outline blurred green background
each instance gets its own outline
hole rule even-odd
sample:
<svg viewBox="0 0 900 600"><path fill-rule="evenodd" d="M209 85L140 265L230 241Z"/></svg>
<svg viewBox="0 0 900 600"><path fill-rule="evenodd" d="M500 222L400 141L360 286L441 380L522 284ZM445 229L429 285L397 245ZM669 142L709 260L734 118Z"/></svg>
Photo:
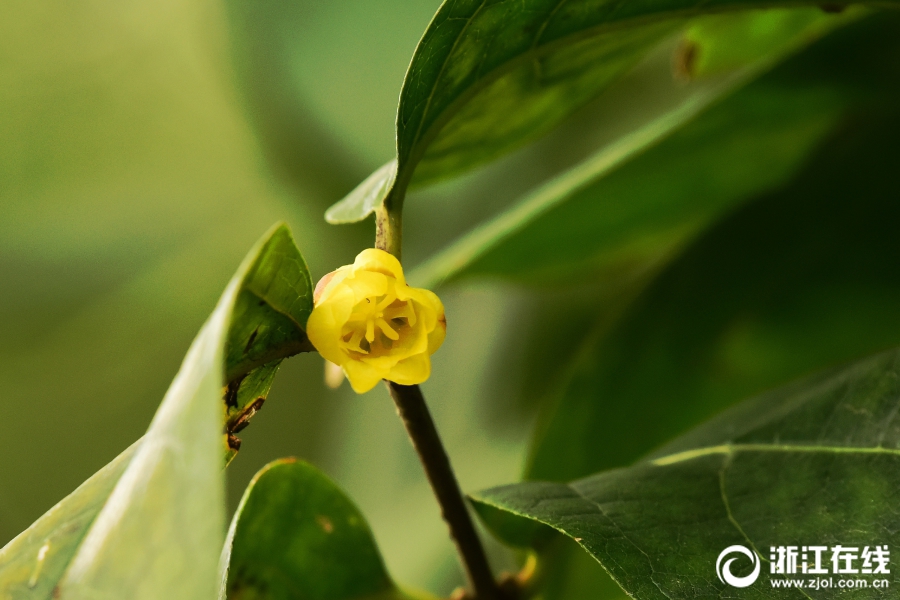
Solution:
<svg viewBox="0 0 900 600"><path fill-rule="evenodd" d="M187 348L248 248L276 220L288 221L316 279L373 243L373 223L336 227L325 224L322 212L394 153L394 116L402 79L416 43L440 3L436 0L279 1L260 3L81 1L57 5L11 0L0 8L0 365L4 422L0 453L0 545L4 544L144 432ZM228 471L231 509L255 470L274 458L294 455L320 466L349 492L369 518L392 573L402 582L446 591L461 578L437 508L388 397L381 388L359 398L345 386L335 393L322 385L323 362L316 356L300 356L287 362L262 413L242 435L243 449ZM504 353L494 351L517 331L517 317L529 302L517 291L475 283L443 292L452 334L435 362L435 372L425 389L465 490L516 480L521 472L529 415L492 410L492 373ZM528 181L497 194L489 192L491 177L509 177L485 174L413 197L411 207L427 203L430 211L410 209L406 251L411 265L514 196Z"/></svg>
<svg viewBox="0 0 900 600"><path fill-rule="evenodd" d="M394 117L404 73L418 41L440 3L430 0L111 2L84 0L53 7L11 0L0 8L0 383L5 393L0 451L0 544L5 543L143 433L190 343L246 251L276 220L287 220L316 280L373 244L373 223L331 227L321 218L326 208L394 155ZM900 259L891 225L897 221L895 182L900 21L877 14L838 31L726 99L624 167L582 189L478 257L466 272L509 279L470 278L442 287L450 331L424 389L465 491L532 477L564 479L627 463L734 401L810 371L897 344L900 328L891 317L900 298ZM443 522L390 400L381 387L363 396L324 388L321 358L301 355L286 362L260 415L241 434L243 449L227 471L231 509L254 472L274 458L297 455L319 466L349 492L368 518L391 571L399 581L445 594L462 580ZM410 194L405 212L404 262L410 270L542 182L699 92L720 73L754 61L782 43L837 17L806 9L707 17L653 51L634 71L543 139L468 175ZM597 590L599 567L580 552L555 571L555 597ZM678 79L678 62L688 41L702 48L699 82ZM512 569L514 556L489 543L495 567ZM534 429L541 444L527 448Z"/></svg>

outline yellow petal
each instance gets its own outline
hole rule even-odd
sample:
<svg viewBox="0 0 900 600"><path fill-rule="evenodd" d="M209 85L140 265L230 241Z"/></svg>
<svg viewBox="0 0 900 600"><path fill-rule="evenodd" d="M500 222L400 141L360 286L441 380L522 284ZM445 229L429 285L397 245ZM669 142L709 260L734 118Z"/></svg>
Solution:
<svg viewBox="0 0 900 600"><path fill-rule="evenodd" d="M382 273L363 271L361 272L355 272L344 280L343 284L352 290L357 303L368 298L381 296L387 293L389 288L387 276Z"/></svg>
<svg viewBox="0 0 900 600"><path fill-rule="evenodd" d="M431 366L429 357L423 353L405 359L397 363L388 374L386 379L402 385L413 385L421 383L427 380L430 375Z"/></svg>
<svg viewBox="0 0 900 600"><path fill-rule="evenodd" d="M331 389L338 389L345 378L344 372L340 366L330 361L324 360L325 368L324 380L327 387Z"/></svg>
<svg viewBox="0 0 900 600"><path fill-rule="evenodd" d="M314 291L314 304L316 305L327 300L334 291L340 289L340 285L346 278L352 274L352 267L348 265L331 272L322 277L317 284Z"/></svg>
<svg viewBox="0 0 900 600"><path fill-rule="evenodd" d="M402 285L406 284L401 264L396 257L385 251L373 248L362 251L356 258L353 265L355 272L366 271L378 272L393 277Z"/></svg>
<svg viewBox="0 0 900 600"><path fill-rule="evenodd" d="M347 359L347 355L341 347L341 330L351 314L354 300L353 295L349 290L339 288L328 301L321 303L313 309L307 323L307 334L311 342L323 357L336 364L342 365Z"/></svg>
<svg viewBox="0 0 900 600"><path fill-rule="evenodd" d="M361 394L369 391L376 386L383 377L377 370L370 365L362 361L350 360L342 366L344 371L351 386L356 393Z"/></svg>
<svg viewBox="0 0 900 600"><path fill-rule="evenodd" d="M446 321L442 312L435 327L432 331L428 333L428 348L427 353L430 355L437 351L443 343L446 335Z"/></svg>
<svg viewBox="0 0 900 600"><path fill-rule="evenodd" d="M399 261L387 252L375 249L367 249L358 255L353 265L342 267L322 278L315 292L315 307L310 317L307 332L312 343L326 359L340 366L357 394L371 390L382 378L406 385L419 384L429 377L431 368L430 355L440 347L444 340L446 327L443 304L435 294L427 290L408 287ZM385 345L373 346L372 353L363 353L360 347L363 337L372 345L380 338ZM343 341L349 332L349 341Z"/></svg>

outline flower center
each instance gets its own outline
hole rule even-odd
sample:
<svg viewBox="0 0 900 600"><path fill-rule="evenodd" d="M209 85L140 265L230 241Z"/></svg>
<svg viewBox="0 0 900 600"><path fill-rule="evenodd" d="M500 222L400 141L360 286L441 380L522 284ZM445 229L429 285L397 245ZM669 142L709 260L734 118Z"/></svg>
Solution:
<svg viewBox="0 0 900 600"><path fill-rule="evenodd" d="M350 317L342 329L341 346L350 352L362 355L379 356L386 354L409 328L415 325L416 315L409 301L399 301L392 289L386 295L369 297L355 305Z"/></svg>

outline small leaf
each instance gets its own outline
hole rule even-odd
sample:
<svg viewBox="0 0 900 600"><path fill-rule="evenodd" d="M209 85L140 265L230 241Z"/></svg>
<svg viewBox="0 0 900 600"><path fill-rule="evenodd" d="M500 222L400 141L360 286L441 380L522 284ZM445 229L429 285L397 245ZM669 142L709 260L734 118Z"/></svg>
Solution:
<svg viewBox="0 0 900 600"><path fill-rule="evenodd" d="M603 565L628 593L638 600L714 598L795 598L797 593L773 591L766 568L757 583L744 589L728 588L715 577L715 560L721 551L734 544L745 545L767 559L769 546L802 545L896 546L900 541L900 518L891 508L900 489L900 431L893 421L900 406L900 351L895 350L796 383L739 405L632 467L613 470L569 483L530 482L492 489L474 495L475 502L553 527L572 538ZM869 589L862 598L888 598L891 594ZM875 576L898 584L897 574Z"/></svg>
<svg viewBox="0 0 900 600"><path fill-rule="evenodd" d="M346 600L367 598L384 600L410 598L398 590L386 570L371 531L359 510L333 482L311 465L291 458L269 463L256 475L246 490L232 522L222 559L224 585L220 597L235 600L257 598L272 600L303 598L309 600Z"/></svg>
<svg viewBox="0 0 900 600"><path fill-rule="evenodd" d="M343 224L361 221L373 213L384 200L394 184L397 173L397 160L392 160L378 169L344 198L329 208L325 214L326 221L332 224Z"/></svg>
<svg viewBox="0 0 900 600"><path fill-rule="evenodd" d="M305 262L286 227L275 229L260 252L261 259L256 262L246 276L235 303L225 351L226 390L224 395L225 411L225 425L224 448L226 465L232 460L240 447L240 439L236 437L262 407L283 358L314 350L305 332L306 321L312 309L312 282Z"/></svg>
<svg viewBox="0 0 900 600"><path fill-rule="evenodd" d="M312 309L312 282L307 266L286 227L280 227L272 234L261 251L265 258L256 262L247 274L235 304L226 349L226 377L231 381L272 360L311 350L305 331L306 322Z"/></svg>
<svg viewBox="0 0 900 600"><path fill-rule="evenodd" d="M311 308L310 277L285 225L274 228L251 251L221 297L217 307L190 348L145 437L74 492L0 552L0 595L30 600L61 598L134 599L138 600L214 598L218 589L216 557L221 550L224 525L224 479L222 471L223 407L223 395L226 369L242 363L246 348L267 357L270 343L279 349L274 363L249 368L236 385L234 409L238 411L251 391L254 397L267 392L279 360L297 348L287 341L306 338L300 326ZM254 305L237 314L234 308L245 294L254 294ZM284 326L288 316L291 327L274 335L269 326ZM251 327L261 341L243 339ZM260 315L272 316L273 310L278 318L271 322Z"/></svg>

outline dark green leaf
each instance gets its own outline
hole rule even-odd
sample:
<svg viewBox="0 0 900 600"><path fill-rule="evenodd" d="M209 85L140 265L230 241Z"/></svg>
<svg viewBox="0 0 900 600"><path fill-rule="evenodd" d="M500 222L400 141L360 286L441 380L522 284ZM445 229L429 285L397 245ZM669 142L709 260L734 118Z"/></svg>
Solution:
<svg viewBox="0 0 900 600"><path fill-rule="evenodd" d="M397 120L397 194L402 196L411 181L421 183L447 177L494 158L545 132L597 95L687 19L710 12L784 6L783 2L750 3L739 0L721 0L699 3L695 0L663 0L623 5L604 0L529 0L521 3L504 0L447 0L439 9L415 51L401 91ZM843 0L837 4L843 6L853 3Z"/></svg>
<svg viewBox="0 0 900 600"><path fill-rule="evenodd" d="M636 599L757 598L800 598L799 592L772 589L767 568L756 583L744 589L726 587L715 575L716 557L727 547L737 543L754 549L766 561L769 546L798 545L894 546L900 542L900 520L891 508L900 486L895 474L900 466L900 428L894 420L900 407L900 351L891 351L786 387L741 404L653 455L651 460L570 483L531 482L498 488L477 494L476 502L549 525L574 539L610 572L624 589ZM852 592L837 587L815 592L815 598L894 598L889 589ZM900 576L891 573L873 578L885 578L897 586Z"/></svg>
<svg viewBox="0 0 900 600"><path fill-rule="evenodd" d="M523 2L450 1L442 6L427 29L412 60L401 94L397 120L398 160L402 174L416 169L415 182L422 183L447 177L494 158L548 130L600 92L680 24L680 19L652 17L630 26L609 27L617 21L600 3L582 0L562 4L556 0L534 0ZM645 13L656 13L655 6Z"/></svg>
<svg viewBox="0 0 900 600"><path fill-rule="evenodd" d="M234 307L226 348L226 376L229 381L246 374L254 368L277 359L313 349L305 334L306 322L312 309L312 284L308 268L286 227L281 227L274 232L260 252L266 259L255 262L246 276Z"/></svg>
<svg viewBox="0 0 900 600"><path fill-rule="evenodd" d="M850 95L828 87L846 77L846 73L827 73L798 81L792 74L805 65L818 65L822 59L814 47L791 59L787 65L723 99L786 55L844 22L813 9L719 16L698 21L690 32L693 55L728 65L716 68L716 75L701 77L688 84L670 79L653 93L672 100L647 112L644 127L610 144L589 160L536 191L498 217L475 230L416 270L414 281L428 285L466 275L490 275L530 282L557 283L589 277L611 286L649 273L730 208L787 180L835 124L851 100ZM757 44L741 44L739 52L726 42L748 30L776 31Z"/></svg>
<svg viewBox="0 0 900 600"><path fill-rule="evenodd" d="M222 561L227 563L227 584L222 596L233 600L263 598L271 600L302 598L307 600L396 599L410 598L398 590L386 570L370 530L359 510L333 482L311 465L292 459L283 459L269 464L256 475L245 492L231 526Z"/></svg>
<svg viewBox="0 0 900 600"><path fill-rule="evenodd" d="M64 500L0 552L0 595L32 600L54 597L160 599L214 598L217 588L216 558L222 547L224 520L224 480L222 470L223 391L226 368L243 359L242 348L265 355L267 349L242 338L250 329L283 350L279 358L295 348L284 341L304 333L296 324L304 323L311 304L309 276L285 226L276 227L252 249L225 291L216 308L189 350L145 437ZM235 388L235 408L249 396L240 389L259 394L266 392L277 364L254 368ZM252 293L258 299L239 314L234 311L242 295ZM293 329L273 336L268 328L282 325L288 315ZM269 311L276 311L278 320L265 321ZM226 352L234 359L226 365Z"/></svg>
<svg viewBox="0 0 900 600"><path fill-rule="evenodd" d="M900 329L892 315L900 300L900 259L891 222L900 217L895 199L893 141L900 132L900 123L893 114L894 95L870 96L788 186L761 197L707 233L656 278L609 332L600 332L586 343L567 383L558 391L559 403L531 458L530 477L565 480L626 464L732 402L815 369L854 358L900 342ZM882 49L885 62L875 67L893 79L889 65L900 57L898 44L889 53L880 34L895 36L897 23L882 20L833 43L828 69L839 67L849 40L864 47L864 36Z"/></svg>
<svg viewBox="0 0 900 600"><path fill-rule="evenodd" d="M274 231L260 251L260 258L247 273L235 303L225 351L226 393L225 455L226 463L233 459L241 443L234 435L246 426L259 409L267 396L282 359L300 353L314 350L305 333L305 326L313 304L312 295L313 287L307 266L286 227L280 227Z"/></svg>

